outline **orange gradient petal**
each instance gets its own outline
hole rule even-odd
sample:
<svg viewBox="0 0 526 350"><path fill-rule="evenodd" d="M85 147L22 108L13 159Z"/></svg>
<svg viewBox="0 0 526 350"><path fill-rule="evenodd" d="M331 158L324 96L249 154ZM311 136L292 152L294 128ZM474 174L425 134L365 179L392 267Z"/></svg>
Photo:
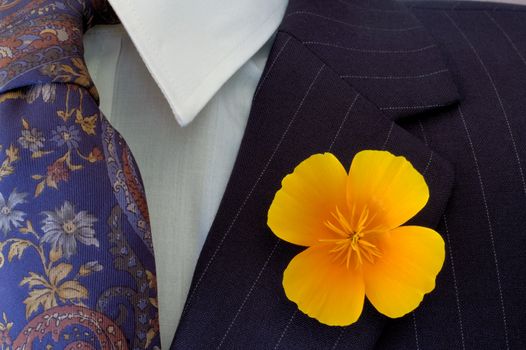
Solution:
<svg viewBox="0 0 526 350"><path fill-rule="evenodd" d="M324 239L332 239L339 237L325 226L326 221L331 218L337 207L342 208L346 207L345 190L347 175L345 169L335 156L329 153L313 155L299 164L294 171L283 179L281 188L276 194L268 213L268 225L279 238L291 243L303 246L311 246L317 244Z"/></svg>
<svg viewBox="0 0 526 350"><path fill-rule="evenodd" d="M400 317L414 310L422 301L424 294L428 293L434 289L436 276L442 268L445 257L444 241L440 235L432 229L416 226L404 226L395 229L378 239L378 247L381 253L381 257L371 264L367 263L363 265L363 274L365 282L366 296L378 311L387 316L394 318Z"/></svg>
<svg viewBox="0 0 526 350"><path fill-rule="evenodd" d="M344 326L349 325L357 321L362 311L364 302L364 284L361 269L348 268L342 263L335 261L335 254L330 252L332 245L322 245L308 248L293 259L288 266L284 273L283 284L287 298L298 305L299 310L325 324L332 326Z"/></svg>
<svg viewBox="0 0 526 350"><path fill-rule="evenodd" d="M420 211L428 201L429 195L428 187L423 177L406 158L394 155L386 151L379 151L368 150L357 153L351 165L347 186L347 200L349 208L349 212L353 213L351 220L358 221L365 211L368 211L367 229L372 230L381 229L385 230L395 228L405 223Z"/></svg>

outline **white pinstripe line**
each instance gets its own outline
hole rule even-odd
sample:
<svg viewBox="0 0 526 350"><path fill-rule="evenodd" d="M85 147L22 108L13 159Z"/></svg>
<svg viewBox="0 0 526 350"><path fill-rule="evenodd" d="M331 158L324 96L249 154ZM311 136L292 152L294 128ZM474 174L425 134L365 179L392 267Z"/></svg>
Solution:
<svg viewBox="0 0 526 350"><path fill-rule="evenodd" d="M456 271L454 263L453 250L452 252L451 242L447 220L445 213L443 217L445 226L446 236L449 253L452 271L453 282L454 286L456 300L458 317L460 331L462 350L465 350L464 329L463 331L462 315L460 303L460 298L457 280L456 275Z"/></svg>
<svg viewBox="0 0 526 350"><path fill-rule="evenodd" d="M415 311L414 311L410 314L412 314L413 324L414 332L415 336L415 340L416 350L420 350L419 341L417 326L416 321Z"/></svg>
<svg viewBox="0 0 526 350"><path fill-rule="evenodd" d="M401 80L420 79L440 74L445 73L449 71L448 69L443 69L433 72L416 75L396 76L377 76L355 75L341 75L340 78L360 79L383 80Z"/></svg>
<svg viewBox="0 0 526 350"><path fill-rule="evenodd" d="M401 10L389 9L383 9L364 7L355 5L343 0L337 0L341 3L342 3L351 8L361 10L372 12L397 13L404 14L405 14L405 11Z"/></svg>
<svg viewBox="0 0 526 350"><path fill-rule="evenodd" d="M276 62L288 44L291 39L291 37L289 36L274 58L269 67L269 68L264 76L261 80L254 94L254 99L256 98L260 90L273 68Z"/></svg>
<svg viewBox="0 0 526 350"><path fill-rule="evenodd" d="M514 137L509 119L499 92L498 91L492 76L475 48L467 36L456 23L451 16L450 17L445 11L444 13L447 17L459 32L462 36L473 52L486 74L489 80L497 98L505 121L512 144L519 171L524 193L526 196L526 181L519 154L517 145Z"/></svg>
<svg viewBox="0 0 526 350"><path fill-rule="evenodd" d="M428 50L436 47L436 45L434 44L419 48L415 49L399 50L386 50L364 49L349 47L347 47L340 45L330 43L313 41L307 41L302 44L311 45L315 45L332 47L345 50L356 52L366 53L387 54L397 54L416 53Z"/></svg>
<svg viewBox="0 0 526 350"><path fill-rule="evenodd" d="M312 12L306 11L294 11L285 17L290 17L296 15L303 15L316 17L344 25L354 28L368 30L373 31L396 32L403 32L410 31L424 28L421 26L417 26L402 28L383 28L373 27L358 25L350 23L340 20Z"/></svg>
<svg viewBox="0 0 526 350"><path fill-rule="evenodd" d="M360 96L361 95L357 94L356 95L348 109L331 143L329 147L329 152L331 151L333 147L343 128L343 127L347 120L350 113L354 106L356 102Z"/></svg>
<svg viewBox="0 0 526 350"><path fill-rule="evenodd" d="M421 119L418 120L420 128L423 138L424 143L427 147L428 145L429 147L427 137L425 132L424 129L423 124L421 120Z"/></svg>
<svg viewBox="0 0 526 350"><path fill-rule="evenodd" d="M427 163L425 168L423 172L423 175L426 175L432 162L434 153L431 149L430 154L430 155Z"/></svg>
<svg viewBox="0 0 526 350"><path fill-rule="evenodd" d="M412 109L423 109L439 107L444 107L447 105L441 104L431 104L429 105L424 105L404 106L393 106L379 107L380 110L393 110Z"/></svg>
<svg viewBox="0 0 526 350"><path fill-rule="evenodd" d="M235 314L235 315L226 331L223 336L221 341L217 348L220 349L224 342L227 336L249 298L267 266L279 245L281 241L279 238L278 240L270 253L251 286L248 292L245 296L242 303ZM357 100L360 95L357 93L351 104L347 110L334 137L333 138L329 148L329 152L331 150L335 142L339 136L347 119ZM284 334L283 332L282 336L283 338Z"/></svg>
<svg viewBox="0 0 526 350"><path fill-rule="evenodd" d="M518 48L507 33L500 25L496 20L489 12L485 11L485 13L489 18L497 27L502 33L505 37L514 50L525 65L526 65L526 59L521 53Z"/></svg>
<svg viewBox="0 0 526 350"><path fill-rule="evenodd" d="M394 127L395 122L391 122L390 128L381 149L384 150L385 150L390 139L391 134Z"/></svg>
<svg viewBox="0 0 526 350"><path fill-rule="evenodd" d="M336 340L332 347L331 346L331 350L335 350L339 344L340 341L342 337L345 332L346 328L342 327L340 331L339 335Z"/></svg>
<svg viewBox="0 0 526 350"><path fill-rule="evenodd" d="M182 314L184 314L193 297L198 289L202 280L206 274L210 266L215 259L225 240L229 234L244 208L267 170L282 144L304 103L321 73L325 67L325 64L322 64L303 97L287 126L284 132L276 145L271 155L264 166L264 167L246 196L220 241L197 281L195 286L189 296L185 307Z"/></svg>
<svg viewBox="0 0 526 350"><path fill-rule="evenodd" d="M267 266L275 252L280 244L281 240L277 238L277 241L262 267L261 268L256 278L252 284L242 303L239 307L235 315L224 334L219 344L216 349L220 349L221 348L237 318L241 312L249 298Z"/></svg>
<svg viewBox="0 0 526 350"><path fill-rule="evenodd" d="M461 307L460 306L460 298L457 280L456 275L456 271L454 263L454 260L449 231L446 215L444 213L443 218L445 227L447 243L450 259L452 271L453 281L455 293L457 310L459 323L460 332L461 338L462 350L465 350L464 332L463 328ZM427 137L424 128L423 123L419 120L421 130L424 140L426 140L426 146L427 144ZM428 167L431 162L431 157L429 162L427 167L426 165L426 170L424 172L424 176L427 171ZM431 151L431 156L433 155L433 151Z"/></svg>
<svg viewBox="0 0 526 350"><path fill-rule="evenodd" d="M296 309L290 318L274 347L274 350L278 349L282 340L283 340L284 336L286 333L291 324L297 313L298 309Z"/></svg>
<svg viewBox="0 0 526 350"><path fill-rule="evenodd" d="M481 174L477 156L476 155L473 143L463 114L460 106L458 106L458 110L467 136L471 151L474 161L479 182L487 221L493 257L496 270L497 283L501 309L503 320L505 340L506 344L506 349L510 350L509 349L509 342L508 337L507 322L505 310L503 293L501 283L500 271L499 266L496 250L494 238L492 222L490 217L489 210L487 202L485 189Z"/></svg>
<svg viewBox="0 0 526 350"><path fill-rule="evenodd" d="M415 336L415 340L416 350L420 350L418 333L418 329L417 327L415 311L412 312L413 326ZM425 175L427 172L432 161L433 157L433 151L431 151L429 159L427 164L423 173ZM427 140L426 134L425 134L422 122L419 119L419 123L420 127L426 146L428 145Z"/></svg>

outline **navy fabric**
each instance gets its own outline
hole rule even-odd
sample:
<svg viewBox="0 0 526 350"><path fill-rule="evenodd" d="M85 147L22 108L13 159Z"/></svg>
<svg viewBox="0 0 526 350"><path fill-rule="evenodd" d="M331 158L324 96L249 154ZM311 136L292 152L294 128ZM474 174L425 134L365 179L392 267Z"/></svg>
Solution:
<svg viewBox="0 0 526 350"><path fill-rule="evenodd" d="M248 125L230 182L200 257L184 311L171 349L524 349L526 329L526 173L526 8L520 6L464 3L417 3L401 4L385 0L291 0L255 96ZM267 210L284 176L309 155L330 150L348 166L355 153L364 149L384 149L407 157L424 175L431 191L431 201L413 222L437 228L446 243L447 258L436 287L416 311L398 320L387 319L367 304L359 322L349 327L327 327L303 314L285 297L281 283L283 271L299 248L278 240L266 226Z"/></svg>

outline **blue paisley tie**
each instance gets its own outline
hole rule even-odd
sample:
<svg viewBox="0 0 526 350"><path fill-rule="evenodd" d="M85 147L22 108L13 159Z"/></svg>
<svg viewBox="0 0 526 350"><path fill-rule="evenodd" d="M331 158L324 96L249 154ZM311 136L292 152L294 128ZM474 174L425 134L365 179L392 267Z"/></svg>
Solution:
<svg viewBox="0 0 526 350"><path fill-rule="evenodd" d="M98 108L98 97L83 60L82 33L96 22L111 22L114 18L108 4L102 0L0 0L0 350L44 349L159 349L159 334L155 269L148 212L142 182L132 155L124 140L107 121Z"/></svg>

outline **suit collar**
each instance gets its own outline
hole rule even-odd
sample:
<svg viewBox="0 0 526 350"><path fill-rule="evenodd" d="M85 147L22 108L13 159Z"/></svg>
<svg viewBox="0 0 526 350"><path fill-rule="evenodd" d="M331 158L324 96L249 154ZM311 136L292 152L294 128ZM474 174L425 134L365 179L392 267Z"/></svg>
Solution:
<svg viewBox="0 0 526 350"><path fill-rule="evenodd" d="M393 120L451 105L459 100L459 93L438 45L416 17L403 4L389 0L337 0L331 1L291 0L280 29L298 39L316 55L334 69L340 77L372 102Z"/></svg>

